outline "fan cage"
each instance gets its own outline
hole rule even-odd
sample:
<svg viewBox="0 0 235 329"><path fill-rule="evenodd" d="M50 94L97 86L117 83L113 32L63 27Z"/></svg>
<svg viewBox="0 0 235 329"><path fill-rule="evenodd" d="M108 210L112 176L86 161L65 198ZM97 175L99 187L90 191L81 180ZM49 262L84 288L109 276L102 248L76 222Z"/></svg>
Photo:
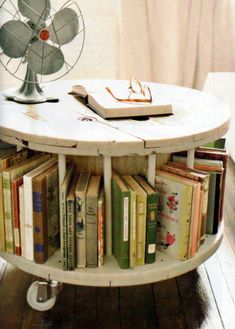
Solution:
<svg viewBox="0 0 235 329"><path fill-rule="evenodd" d="M57 12L65 8L69 8L73 9L76 13L78 17L79 29L77 33L72 40L72 41L63 45L57 45L49 39L47 43L58 48L63 52L64 58L64 64L62 68L57 72L52 74L47 75L37 74L37 83L47 83L56 80L65 76L74 68L78 61L81 56L84 47L85 39L85 24L82 12L77 2L73 0L69 0L61 6L55 3L51 8L50 13L46 20L47 26L52 22L53 18ZM25 82L34 83L34 82L25 80L25 76L27 69L27 55L28 45L24 56L20 58L16 58L10 57L4 54L3 50L0 47L0 62L6 71L17 79ZM0 29L3 24L10 20L18 20L25 23L29 20L20 14L18 7L17 1L9 0L5 0L1 2L0 9ZM74 55L70 55L74 53Z"/></svg>

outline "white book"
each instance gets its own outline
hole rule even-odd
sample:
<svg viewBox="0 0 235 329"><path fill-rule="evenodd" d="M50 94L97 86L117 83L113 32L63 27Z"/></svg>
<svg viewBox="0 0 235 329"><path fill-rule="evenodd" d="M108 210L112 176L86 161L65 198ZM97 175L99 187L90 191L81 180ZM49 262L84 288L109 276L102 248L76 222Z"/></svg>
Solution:
<svg viewBox="0 0 235 329"><path fill-rule="evenodd" d="M21 256L26 258L26 252L25 229L25 224L24 207L24 186L23 184L19 186L19 212L20 228L20 232L21 250Z"/></svg>
<svg viewBox="0 0 235 329"><path fill-rule="evenodd" d="M86 193L90 178L90 173L85 173L85 172L80 175L76 189L75 193L76 199L76 254L77 258L76 261L76 265L78 268L82 268L86 267Z"/></svg>
<svg viewBox="0 0 235 329"><path fill-rule="evenodd" d="M33 170L24 175L23 179L24 189L24 203L25 225L25 241L27 241L26 245L25 246L25 257L30 260L34 260L34 255L33 232L33 198L32 179L55 164L56 162L57 164L57 160L56 158L52 158L47 161Z"/></svg>

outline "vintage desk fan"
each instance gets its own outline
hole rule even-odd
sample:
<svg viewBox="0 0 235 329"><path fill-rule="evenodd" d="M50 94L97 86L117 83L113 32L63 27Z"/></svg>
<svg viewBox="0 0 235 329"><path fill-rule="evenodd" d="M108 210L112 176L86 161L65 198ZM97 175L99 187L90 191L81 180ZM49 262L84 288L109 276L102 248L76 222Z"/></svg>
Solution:
<svg viewBox="0 0 235 329"><path fill-rule="evenodd" d="M83 49L85 37L85 29L83 17L80 9L76 1L72 0L66 1L62 7L58 8L58 1L42 0L7 0L1 1L0 10L1 19L0 30L0 46L1 54L0 59L1 63L6 70L15 77L23 81L22 86L16 90L8 90L3 95L8 99L23 103L38 103L58 100L50 96L45 95L39 84L55 80L65 75L74 67L81 55ZM21 78L25 75L24 79Z"/></svg>

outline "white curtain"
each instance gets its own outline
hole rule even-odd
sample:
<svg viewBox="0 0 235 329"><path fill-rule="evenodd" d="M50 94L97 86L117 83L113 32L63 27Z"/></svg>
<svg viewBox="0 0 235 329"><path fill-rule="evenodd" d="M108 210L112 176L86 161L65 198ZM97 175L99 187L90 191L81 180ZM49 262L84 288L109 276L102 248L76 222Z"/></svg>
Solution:
<svg viewBox="0 0 235 329"><path fill-rule="evenodd" d="M203 86L208 71L235 71L235 0L101 0L77 0L83 13L86 26L86 38L84 50L78 64L65 78L69 79L90 78L115 78L128 79L134 75L142 80L155 81L199 88ZM20 82L12 77L0 68L0 84L4 87L12 85L19 85ZM72 57L76 56L76 44L73 52L66 55ZM59 3L63 4L66 0L50 0Z"/></svg>
<svg viewBox="0 0 235 329"><path fill-rule="evenodd" d="M128 78L134 75L140 77L140 79L175 84L192 87L202 88L206 78L208 71L235 71L235 0L230 0L122 0L121 5L121 64L119 73L121 77Z"/></svg>

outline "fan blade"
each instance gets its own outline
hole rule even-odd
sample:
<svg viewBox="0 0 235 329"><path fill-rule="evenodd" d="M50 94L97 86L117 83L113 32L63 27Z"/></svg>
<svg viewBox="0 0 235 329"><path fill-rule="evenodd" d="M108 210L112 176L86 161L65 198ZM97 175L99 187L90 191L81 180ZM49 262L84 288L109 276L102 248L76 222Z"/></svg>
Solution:
<svg viewBox="0 0 235 329"><path fill-rule="evenodd" d="M18 0L18 5L20 13L25 17L26 17L32 21L36 26L39 26L43 24L49 15L51 8L50 0Z"/></svg>
<svg viewBox="0 0 235 329"><path fill-rule="evenodd" d="M51 40L55 43L61 45L65 44L69 42L77 35L79 27L79 23L77 14L76 13L73 9L69 8L65 8L56 13L51 24L50 24L48 28L50 35L50 40Z"/></svg>
<svg viewBox="0 0 235 329"><path fill-rule="evenodd" d="M47 75L52 74L56 72L61 69L64 63L64 57L60 49L56 47L50 45L44 42L38 41L34 41L36 42L33 42L29 49L28 56L28 63L33 72L37 73L38 74Z"/></svg>
<svg viewBox="0 0 235 329"><path fill-rule="evenodd" d="M11 20L2 25L1 29L0 30L0 45L4 53L8 56L14 58L19 58L24 56L30 41L33 35L33 33L29 26L24 23L20 21L15 20Z"/></svg>

